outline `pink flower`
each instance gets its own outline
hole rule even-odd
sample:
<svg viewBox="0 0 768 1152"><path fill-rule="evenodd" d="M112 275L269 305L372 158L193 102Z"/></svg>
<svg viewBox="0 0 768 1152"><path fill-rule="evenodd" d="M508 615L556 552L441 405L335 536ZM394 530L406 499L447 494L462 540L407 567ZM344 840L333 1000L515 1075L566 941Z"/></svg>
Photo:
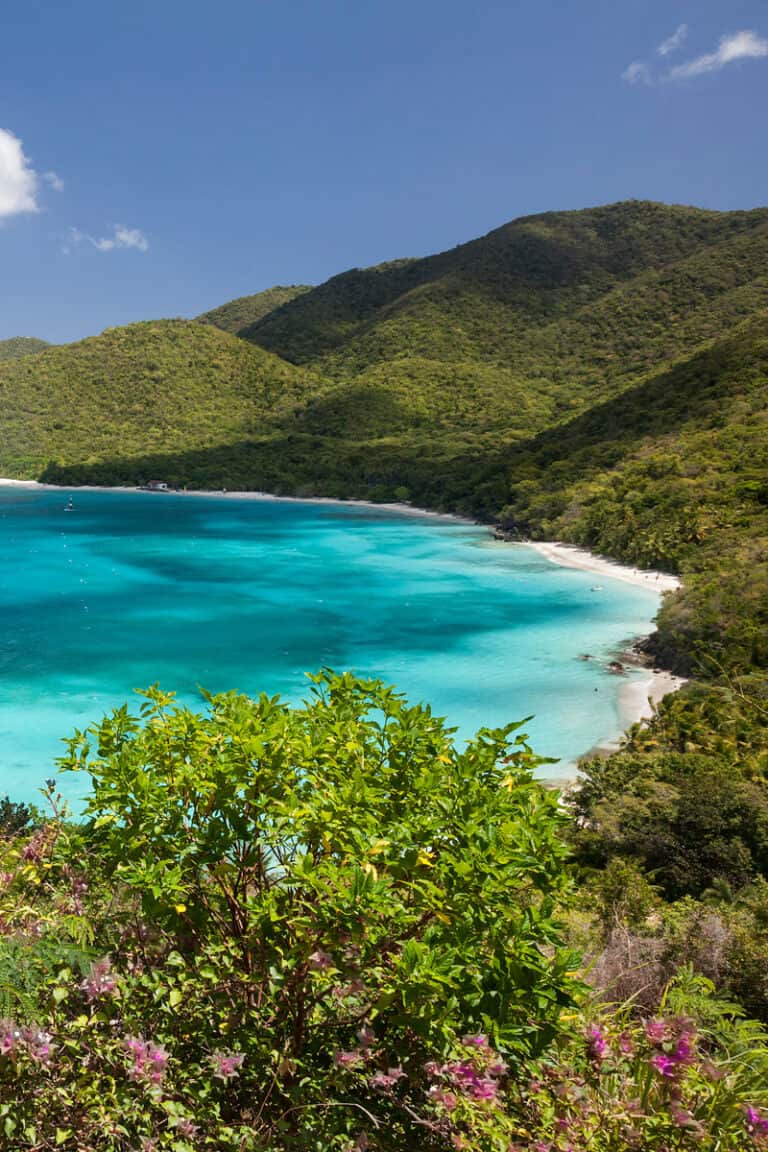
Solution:
<svg viewBox="0 0 768 1152"><path fill-rule="evenodd" d="M329 953L319 948L309 956L309 966L312 971L324 971L333 966L333 958Z"/></svg>
<svg viewBox="0 0 768 1152"><path fill-rule="evenodd" d="M488 1039L485 1034L477 1034L473 1035L468 1035L463 1037L461 1042L464 1046L471 1047L475 1047L481 1049L485 1049L489 1047Z"/></svg>
<svg viewBox="0 0 768 1152"><path fill-rule="evenodd" d="M764 1135L768 1134L768 1119L763 1117L758 1110L751 1106L746 1109L746 1122L749 1133L759 1135Z"/></svg>
<svg viewBox="0 0 768 1152"><path fill-rule="evenodd" d="M591 1058L596 1061L600 1061L604 1058L607 1047L606 1041L599 1027L593 1025L588 1032L588 1051Z"/></svg>
<svg viewBox="0 0 768 1152"><path fill-rule="evenodd" d="M238 1077L244 1061L244 1054L217 1050L208 1058L213 1068L213 1077L224 1081Z"/></svg>
<svg viewBox="0 0 768 1152"><path fill-rule="evenodd" d="M362 1052L358 1049L352 1050L338 1050L334 1055L334 1062L340 1069L354 1068L360 1065L363 1061L363 1057Z"/></svg>
<svg viewBox="0 0 768 1152"><path fill-rule="evenodd" d="M0 1020L0 1054L5 1055L10 1055L15 1049L18 1043L22 1038L22 1034L15 1022L9 1019Z"/></svg>
<svg viewBox="0 0 768 1152"><path fill-rule="evenodd" d="M677 1068L676 1063L673 1059L667 1056L662 1053L658 1053L651 1058L651 1063L664 1077L671 1078L675 1076Z"/></svg>
<svg viewBox="0 0 768 1152"><path fill-rule="evenodd" d="M176 1122L175 1127L177 1134L185 1139L194 1137L199 1132L199 1126L187 1118L182 1118Z"/></svg>
<svg viewBox="0 0 768 1152"><path fill-rule="evenodd" d="M684 1064L690 1062L692 1058L692 1050L691 1037L689 1033L683 1033L679 1038L675 1051L672 1058L678 1063Z"/></svg>
<svg viewBox="0 0 768 1152"><path fill-rule="evenodd" d="M39 1063L47 1064L52 1056L55 1046L52 1042L52 1038L50 1034L44 1031L37 1029L27 1029L24 1034L24 1039L27 1045L27 1049L31 1058Z"/></svg>
<svg viewBox="0 0 768 1152"><path fill-rule="evenodd" d="M401 1067L398 1066L393 1068L389 1068L387 1072L379 1071L375 1072L371 1077L369 1083L374 1090L390 1093L399 1080L405 1077L405 1073Z"/></svg>
<svg viewBox="0 0 768 1152"><path fill-rule="evenodd" d="M367 1026L363 1026L358 1031L357 1036L361 1049L367 1049L373 1046L376 1038L375 1034L371 1028Z"/></svg>
<svg viewBox="0 0 768 1152"><path fill-rule="evenodd" d="M658 1044L663 1043L667 1035L667 1026L665 1021L661 1020L651 1020L646 1022L646 1035L649 1041L653 1044Z"/></svg>
<svg viewBox="0 0 768 1152"><path fill-rule="evenodd" d="M480 1078L472 1087L472 1094L475 1099L488 1100L495 1098L498 1086L495 1080L488 1078Z"/></svg>
<svg viewBox="0 0 768 1152"><path fill-rule="evenodd" d="M82 981L80 986L85 993L87 999L91 1002L113 993L116 988L116 981L111 972L111 965L109 957L93 962L89 975Z"/></svg>
<svg viewBox="0 0 768 1152"><path fill-rule="evenodd" d="M466 1062L446 1066L446 1070L455 1086L475 1099L491 1099L495 1097L498 1089L497 1082L489 1077L483 1077L475 1066Z"/></svg>
<svg viewBox="0 0 768 1152"><path fill-rule="evenodd" d="M454 1110L457 1105L457 1098L455 1094L449 1090L434 1085L429 1091L429 1098L435 1104L442 1107L448 1111Z"/></svg>
<svg viewBox="0 0 768 1152"><path fill-rule="evenodd" d="M129 1079L136 1081L143 1081L157 1087L162 1081L167 1070L168 1054L165 1048L150 1041L146 1041L142 1038L127 1037L124 1043L125 1047L132 1059L132 1064L128 1071Z"/></svg>

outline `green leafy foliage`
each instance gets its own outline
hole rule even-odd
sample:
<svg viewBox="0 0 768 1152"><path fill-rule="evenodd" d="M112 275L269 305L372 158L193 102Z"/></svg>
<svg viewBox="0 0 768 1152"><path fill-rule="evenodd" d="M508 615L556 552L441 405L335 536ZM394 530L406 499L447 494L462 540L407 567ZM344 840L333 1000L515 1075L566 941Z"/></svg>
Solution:
<svg viewBox="0 0 768 1152"><path fill-rule="evenodd" d="M481 731L463 752L455 747L443 722L379 683L326 673L313 678L311 698L295 709L273 697L214 696L204 716L174 705L172 696L151 688L139 719L123 708L71 741L64 767L90 773L92 788L82 825L53 821L6 852L0 959L31 938L33 967L9 1022L0 1023L0 1098L15 1102L0 1118L18 1148L134 1149L147 1139L160 1149L347 1149L366 1136L372 1147L449 1149L459 1136L488 1151L504 1148L513 1124L505 1101L507 1079L546 1052L563 1032L561 1017L580 993L573 954L560 943L558 914L570 890L558 798L531 778L537 763L517 725ZM451 1115L431 1088L459 1084L460 1107ZM91 927L85 954L75 948L77 918Z"/></svg>
<svg viewBox="0 0 768 1152"><path fill-rule="evenodd" d="M561 916L572 896L559 798L531 778L537 762L518 724L481 732L461 751L443 722L380 683L326 672L313 678L310 699L297 709L274 697L213 696L204 715L176 706L172 695L152 687L137 718L122 707L70 741L64 768L89 773L92 784L83 823L68 823L51 786L53 819L0 845L0 1001L0 1133L13 1150L225 1152L375 1152L517 1152L546 1145L548 1152L621 1152L628 1147L726 1152L763 1147L768 1130L768 1035L715 994L713 983L684 966L643 1020L629 1004L610 1010L597 1005L576 973L580 959L561 942ZM616 906L630 879L633 914L638 922L658 897L627 865L603 879L603 910ZM755 961L747 948L739 953L744 971Z"/></svg>

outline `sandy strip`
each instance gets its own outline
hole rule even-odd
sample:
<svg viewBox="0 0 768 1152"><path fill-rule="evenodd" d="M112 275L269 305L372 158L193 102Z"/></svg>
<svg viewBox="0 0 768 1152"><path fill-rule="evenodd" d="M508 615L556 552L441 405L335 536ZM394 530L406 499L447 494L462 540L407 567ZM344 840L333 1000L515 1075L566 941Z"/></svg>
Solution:
<svg viewBox="0 0 768 1152"><path fill-rule="evenodd" d="M630 675L619 685L618 704L619 718L622 729L626 732L632 725L651 718L654 713L654 707L667 695L676 691L685 685L688 681L669 672L658 670L643 669L642 675ZM596 755L606 756L620 750L623 740L623 735L614 739L602 741L587 753L587 758ZM577 776L572 782L579 781Z"/></svg>
<svg viewBox="0 0 768 1152"><path fill-rule="evenodd" d="M643 669L642 675L630 675L625 682L621 684L619 691L619 711L622 727L626 728L641 720L650 719L654 713L654 706L665 696L680 689L688 681L665 671Z"/></svg>
<svg viewBox="0 0 768 1152"><path fill-rule="evenodd" d="M670 574L628 566L570 545L554 542L531 542L526 544L555 564L585 571L600 577L615 579L662 593L678 589L681 585L680 578ZM652 718L655 706L665 696L680 689L687 681L666 671L647 668L638 671L630 666L618 687L618 709L620 726L624 732L635 724ZM588 755L608 755L621 747L623 736L600 742Z"/></svg>
<svg viewBox="0 0 768 1152"><path fill-rule="evenodd" d="M553 542L531 542L525 542L525 546L535 549L538 553L554 563L562 566L580 569L597 575L621 580L638 586L649 587L661 593L678 589L681 583L678 577L670 574L628 566L570 545Z"/></svg>

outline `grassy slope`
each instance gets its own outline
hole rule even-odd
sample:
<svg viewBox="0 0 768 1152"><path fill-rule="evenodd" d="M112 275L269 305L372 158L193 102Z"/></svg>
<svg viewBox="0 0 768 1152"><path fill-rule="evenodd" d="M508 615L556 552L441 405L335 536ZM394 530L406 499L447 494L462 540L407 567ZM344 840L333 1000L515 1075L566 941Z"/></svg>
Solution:
<svg viewBox="0 0 768 1152"><path fill-rule="evenodd" d="M39 352L51 346L46 341L31 337L14 337L0 341L0 361L16 359Z"/></svg>

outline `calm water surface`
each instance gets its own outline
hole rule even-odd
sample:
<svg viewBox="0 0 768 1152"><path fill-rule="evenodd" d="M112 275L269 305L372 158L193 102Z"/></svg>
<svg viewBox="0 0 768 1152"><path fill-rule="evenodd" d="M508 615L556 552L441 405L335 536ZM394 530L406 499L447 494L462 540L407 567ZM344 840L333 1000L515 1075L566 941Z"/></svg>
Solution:
<svg viewBox="0 0 768 1152"><path fill-rule="evenodd" d="M157 681L194 706L201 701L197 689L281 692L298 701L306 694L305 672L328 666L386 678L416 700L428 701L467 737L482 725L497 725L535 713L527 729L536 751L562 760L547 771L556 777L599 740L619 733L618 682L601 666L625 640L648 632L659 601L656 593L601 576L595 593L596 576L555 566L529 549L495 544L484 528L360 507L119 492L73 492L74 510L65 512L69 493L0 488L0 793L31 800L63 751L60 740L130 698L133 690ZM82 776L64 776L63 791L75 799L88 783ZM588 662L577 659L585 651L601 659Z"/></svg>

